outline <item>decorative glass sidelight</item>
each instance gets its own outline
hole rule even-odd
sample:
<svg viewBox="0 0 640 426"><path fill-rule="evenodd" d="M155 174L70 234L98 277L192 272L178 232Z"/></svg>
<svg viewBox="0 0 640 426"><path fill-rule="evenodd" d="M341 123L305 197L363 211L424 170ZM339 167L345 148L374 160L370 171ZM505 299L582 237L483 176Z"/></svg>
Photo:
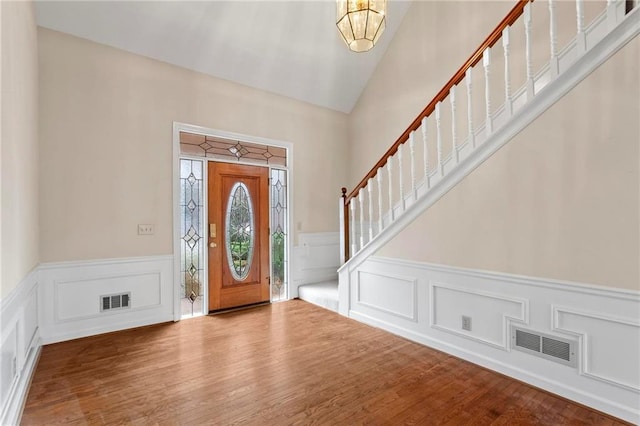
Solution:
<svg viewBox="0 0 640 426"><path fill-rule="evenodd" d="M236 182L231 190L227 204L226 221L226 249L229 268L235 280L240 281L246 279L251 267L253 256L255 236L254 215L254 211L251 198L248 189L245 184L241 182Z"/></svg>
<svg viewBox="0 0 640 426"><path fill-rule="evenodd" d="M182 317L203 314L203 301L204 264L206 260L203 251L205 240L202 226L204 210L203 201L203 162L196 160L180 159L180 224L181 275L181 311Z"/></svg>
<svg viewBox="0 0 640 426"><path fill-rule="evenodd" d="M286 300L287 278L287 234L288 230L287 223L287 170L272 169L270 178L271 196L271 223L270 227L271 233L271 262L272 266L271 285L271 300L274 301Z"/></svg>

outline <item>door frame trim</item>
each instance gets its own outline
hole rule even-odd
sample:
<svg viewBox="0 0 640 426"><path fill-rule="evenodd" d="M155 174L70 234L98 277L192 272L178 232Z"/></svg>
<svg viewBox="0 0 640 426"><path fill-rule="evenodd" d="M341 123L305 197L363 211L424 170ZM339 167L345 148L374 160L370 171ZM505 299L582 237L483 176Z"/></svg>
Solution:
<svg viewBox="0 0 640 426"><path fill-rule="evenodd" d="M173 189L172 204L173 212L172 216L173 228L173 280L173 316L175 323L181 319L180 296L180 213L179 205L180 191L179 175L180 171L180 159L183 158L203 161L207 163L211 161L226 163L243 164L287 170L288 189L287 194L288 214L287 221L288 229L286 255L288 260L286 273L288 278L287 287L287 297L290 297L291 265L291 254L293 242L293 228L294 207L292 202L294 190L293 174L294 170L294 161L293 144L289 142L225 131L174 121L173 126L172 153L172 181ZM227 161L214 158L189 155L180 155L180 131L265 145L275 146L287 149L287 166L278 166L274 167L241 161ZM208 262L205 262L205 280L204 287L208 287ZM208 302L205 297L203 313L208 311ZM206 191L204 191L204 203L208 202ZM269 223L271 223L271 204L269 210Z"/></svg>

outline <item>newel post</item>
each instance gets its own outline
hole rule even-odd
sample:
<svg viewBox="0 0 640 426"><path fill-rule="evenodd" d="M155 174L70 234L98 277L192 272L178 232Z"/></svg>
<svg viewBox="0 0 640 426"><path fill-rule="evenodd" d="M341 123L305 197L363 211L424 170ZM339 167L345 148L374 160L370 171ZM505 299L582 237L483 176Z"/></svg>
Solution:
<svg viewBox="0 0 640 426"><path fill-rule="evenodd" d="M349 204L347 201L347 190L344 186L341 190L342 194L340 198L339 206L340 228L340 261L343 265L349 258Z"/></svg>

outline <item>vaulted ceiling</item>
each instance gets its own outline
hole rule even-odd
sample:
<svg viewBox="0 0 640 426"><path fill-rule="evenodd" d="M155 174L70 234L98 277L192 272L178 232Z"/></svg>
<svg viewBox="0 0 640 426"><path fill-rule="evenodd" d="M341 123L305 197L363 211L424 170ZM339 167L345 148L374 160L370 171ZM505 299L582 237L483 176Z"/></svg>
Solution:
<svg viewBox="0 0 640 426"><path fill-rule="evenodd" d="M351 53L340 37L335 26L336 5L333 1L62 1L43 0L36 3L36 13L38 25L228 80L343 112L351 111L400 24L410 4L403 1L390 1L388 8L386 30L377 46L367 53Z"/></svg>

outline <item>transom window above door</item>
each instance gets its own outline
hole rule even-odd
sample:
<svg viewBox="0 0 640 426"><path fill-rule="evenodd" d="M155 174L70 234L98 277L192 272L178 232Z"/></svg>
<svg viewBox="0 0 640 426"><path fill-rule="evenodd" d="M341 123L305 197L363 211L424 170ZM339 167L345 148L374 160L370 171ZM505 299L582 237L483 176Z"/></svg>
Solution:
<svg viewBox="0 0 640 426"><path fill-rule="evenodd" d="M180 153L183 155L192 155L202 157L215 158L221 160L235 160L245 163L264 164L278 166L287 166L287 157L285 148L268 145L256 144L244 141L240 141L205 135L196 134L185 132L180 132Z"/></svg>

